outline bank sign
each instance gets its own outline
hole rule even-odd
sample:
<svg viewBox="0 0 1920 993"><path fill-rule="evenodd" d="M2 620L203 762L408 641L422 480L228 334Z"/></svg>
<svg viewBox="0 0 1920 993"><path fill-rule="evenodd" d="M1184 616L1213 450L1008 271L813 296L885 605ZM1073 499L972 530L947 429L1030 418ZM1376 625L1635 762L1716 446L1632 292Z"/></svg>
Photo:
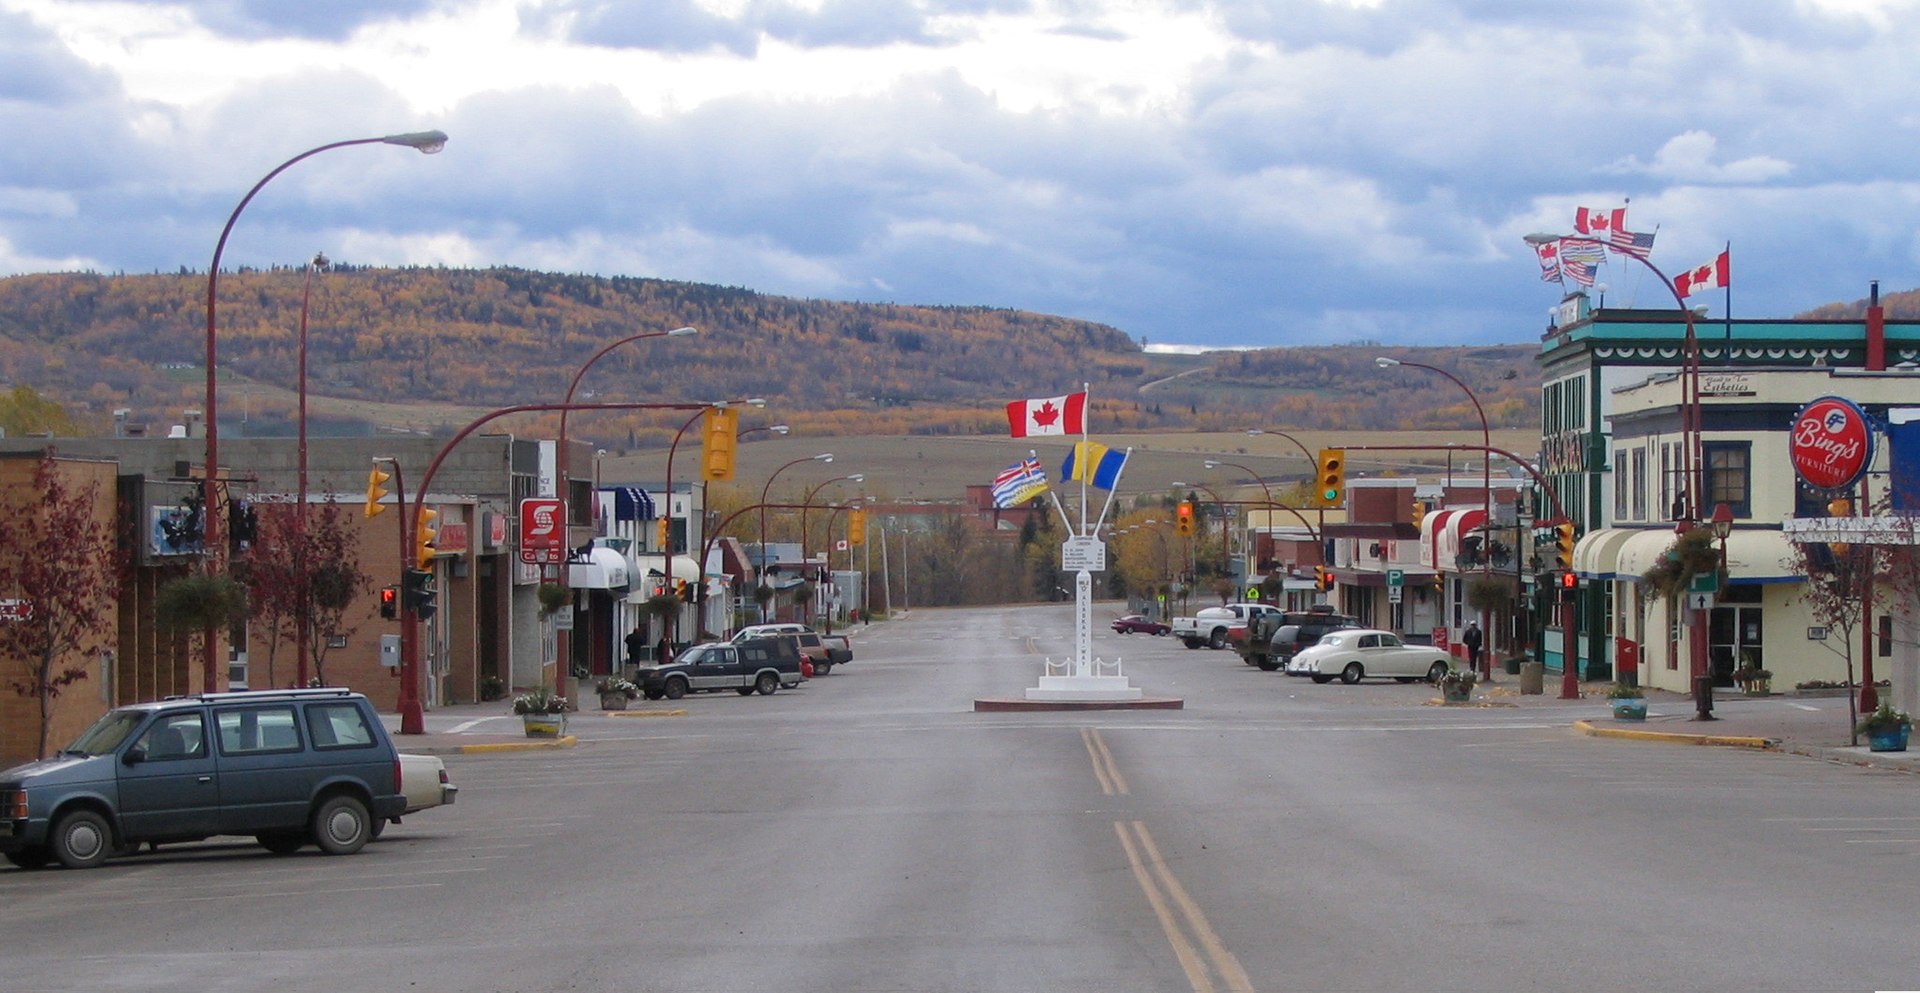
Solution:
<svg viewBox="0 0 1920 993"><path fill-rule="evenodd" d="M1853 485L1871 464L1874 454L1874 434L1871 423L1862 409L1850 400L1830 396L1816 399L1803 407L1795 417L1789 440L1790 459L1798 477L1809 486L1825 490L1845 489Z"/></svg>

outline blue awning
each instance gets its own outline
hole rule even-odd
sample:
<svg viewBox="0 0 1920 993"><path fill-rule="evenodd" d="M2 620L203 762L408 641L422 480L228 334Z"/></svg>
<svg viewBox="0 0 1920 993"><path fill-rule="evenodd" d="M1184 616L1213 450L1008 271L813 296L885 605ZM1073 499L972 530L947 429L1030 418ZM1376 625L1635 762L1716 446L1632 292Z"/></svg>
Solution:
<svg viewBox="0 0 1920 993"><path fill-rule="evenodd" d="M617 521L644 521L657 519L656 506L649 493L636 487L614 487L614 511L613 518Z"/></svg>

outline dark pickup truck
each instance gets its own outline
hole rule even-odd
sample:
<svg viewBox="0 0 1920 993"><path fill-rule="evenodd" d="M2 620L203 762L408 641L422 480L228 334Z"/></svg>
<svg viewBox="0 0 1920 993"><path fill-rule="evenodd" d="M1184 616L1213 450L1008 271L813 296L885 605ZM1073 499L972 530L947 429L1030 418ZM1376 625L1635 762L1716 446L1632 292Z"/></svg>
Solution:
<svg viewBox="0 0 1920 993"><path fill-rule="evenodd" d="M1317 643L1325 634L1336 629L1354 627L1357 623L1353 617L1336 613L1330 608L1301 611L1274 611L1257 618L1249 626L1246 639L1238 647L1245 662L1266 671L1278 671L1284 668L1288 661L1299 650Z"/></svg>
<svg viewBox="0 0 1920 993"><path fill-rule="evenodd" d="M800 657L790 637L765 637L726 643L706 643L689 647L667 665L641 667L637 674L642 692L649 700L681 698L690 692L732 689L744 696L752 694L771 695L779 689L797 687L802 680Z"/></svg>

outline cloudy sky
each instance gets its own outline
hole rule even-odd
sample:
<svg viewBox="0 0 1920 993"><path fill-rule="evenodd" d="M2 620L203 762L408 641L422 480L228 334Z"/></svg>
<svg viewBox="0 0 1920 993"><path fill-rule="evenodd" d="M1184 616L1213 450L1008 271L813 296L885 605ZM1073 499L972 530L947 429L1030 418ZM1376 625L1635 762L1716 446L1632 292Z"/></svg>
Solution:
<svg viewBox="0 0 1920 993"><path fill-rule="evenodd" d="M225 251L224 265L298 264L317 251L359 264L496 265L709 282L802 297L1021 308L1107 322L1158 345L1517 342L1535 338L1562 287L1542 281L1525 233L1570 230L1575 207L1629 207L1629 227L1658 233L1652 262L1673 276L1732 246L1734 315L1767 318L1920 282L1920 0L692 0L189 0L179 3L0 0L0 272L205 270L225 218L254 183L289 157L328 141L438 128L452 139L435 157L379 145L331 150L290 168L250 203ZM1612 261L1600 271L1610 305L1674 306L1671 296L1644 267ZM1719 291L1692 300L1724 311Z"/></svg>

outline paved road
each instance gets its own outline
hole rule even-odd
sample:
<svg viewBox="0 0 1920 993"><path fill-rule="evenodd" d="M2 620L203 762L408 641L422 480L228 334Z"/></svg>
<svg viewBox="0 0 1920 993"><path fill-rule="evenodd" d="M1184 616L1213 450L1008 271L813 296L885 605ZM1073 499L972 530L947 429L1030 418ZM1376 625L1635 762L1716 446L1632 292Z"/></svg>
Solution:
<svg viewBox="0 0 1920 993"><path fill-rule="evenodd" d="M1784 754L1597 739L1571 729L1574 704L1463 708L1424 707L1431 689L1390 684L1312 686L1163 639L1101 635L1096 649L1151 693L1183 696L1184 711L974 714L973 698L1016 693L1037 677L1043 657L1069 653L1066 608L920 611L864 634L856 663L774 697L698 696L677 703L685 716L638 719L579 714L575 749L449 756L460 803L413 818L357 857L272 857L245 843L181 846L84 873L0 871L7 990L498 990L823 991L1756 990L1920 989L1920 945L1911 940L1920 858L1920 777ZM436 730L487 731L491 713L437 713Z"/></svg>

